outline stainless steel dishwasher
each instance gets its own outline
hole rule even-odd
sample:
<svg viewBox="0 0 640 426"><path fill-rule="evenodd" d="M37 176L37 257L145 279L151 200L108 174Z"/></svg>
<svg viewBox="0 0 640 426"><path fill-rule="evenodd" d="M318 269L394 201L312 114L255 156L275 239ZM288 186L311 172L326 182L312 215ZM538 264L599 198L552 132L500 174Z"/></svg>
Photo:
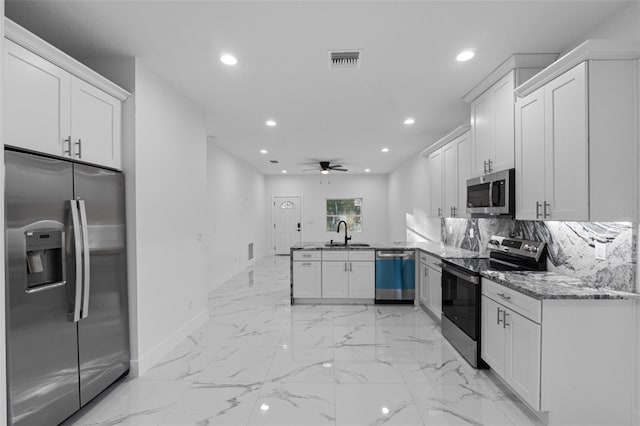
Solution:
<svg viewBox="0 0 640 426"><path fill-rule="evenodd" d="M376 303L414 303L415 297L415 250L408 250L399 249L397 250L380 250L376 251L375 273L375 299Z"/></svg>

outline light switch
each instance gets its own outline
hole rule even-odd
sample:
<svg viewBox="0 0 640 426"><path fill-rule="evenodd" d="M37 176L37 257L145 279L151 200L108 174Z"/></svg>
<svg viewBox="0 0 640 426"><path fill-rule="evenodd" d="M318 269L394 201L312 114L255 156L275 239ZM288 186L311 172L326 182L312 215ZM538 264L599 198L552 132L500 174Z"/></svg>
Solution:
<svg viewBox="0 0 640 426"><path fill-rule="evenodd" d="M596 242L595 245L595 258L598 260L606 260L607 258L607 245L606 243L602 243Z"/></svg>
<svg viewBox="0 0 640 426"><path fill-rule="evenodd" d="M471 229L470 227L469 236L472 240L474 237L474 229L472 228Z"/></svg>

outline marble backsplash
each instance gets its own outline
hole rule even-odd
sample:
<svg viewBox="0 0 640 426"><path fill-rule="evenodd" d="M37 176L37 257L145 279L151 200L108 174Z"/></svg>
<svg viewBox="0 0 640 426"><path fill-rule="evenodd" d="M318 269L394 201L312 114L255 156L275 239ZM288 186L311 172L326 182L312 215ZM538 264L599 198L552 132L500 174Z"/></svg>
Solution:
<svg viewBox="0 0 640 426"><path fill-rule="evenodd" d="M636 238L632 224L624 222L558 222L520 221L508 219L441 219L441 236L446 245L485 253L490 235L509 236L538 241L545 241L548 245L548 255L547 270L581 278L592 287L603 287L635 293L636 249ZM596 260L595 255L595 242L606 244L607 260Z"/></svg>

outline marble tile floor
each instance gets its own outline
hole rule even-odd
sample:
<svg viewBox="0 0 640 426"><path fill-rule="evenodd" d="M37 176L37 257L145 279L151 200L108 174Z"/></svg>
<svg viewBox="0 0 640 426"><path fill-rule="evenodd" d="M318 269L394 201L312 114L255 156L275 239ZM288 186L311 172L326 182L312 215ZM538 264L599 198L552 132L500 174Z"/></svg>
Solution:
<svg viewBox="0 0 640 426"><path fill-rule="evenodd" d="M438 325L420 309L407 305L317 305L289 305L289 257L265 257L209 294L210 319L142 377L125 379L111 388L66 422L63 426L114 425L156 426L209 425L489 425L542 425L489 371L472 369L443 338Z"/></svg>

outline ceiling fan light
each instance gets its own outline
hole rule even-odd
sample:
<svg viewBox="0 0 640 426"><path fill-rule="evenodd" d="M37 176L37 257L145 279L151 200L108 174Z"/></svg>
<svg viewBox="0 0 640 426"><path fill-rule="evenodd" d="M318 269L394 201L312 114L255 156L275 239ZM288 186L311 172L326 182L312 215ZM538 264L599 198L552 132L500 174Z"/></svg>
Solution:
<svg viewBox="0 0 640 426"><path fill-rule="evenodd" d="M325 170L321 170L320 173L324 175L329 174L329 170L323 169Z"/></svg>

